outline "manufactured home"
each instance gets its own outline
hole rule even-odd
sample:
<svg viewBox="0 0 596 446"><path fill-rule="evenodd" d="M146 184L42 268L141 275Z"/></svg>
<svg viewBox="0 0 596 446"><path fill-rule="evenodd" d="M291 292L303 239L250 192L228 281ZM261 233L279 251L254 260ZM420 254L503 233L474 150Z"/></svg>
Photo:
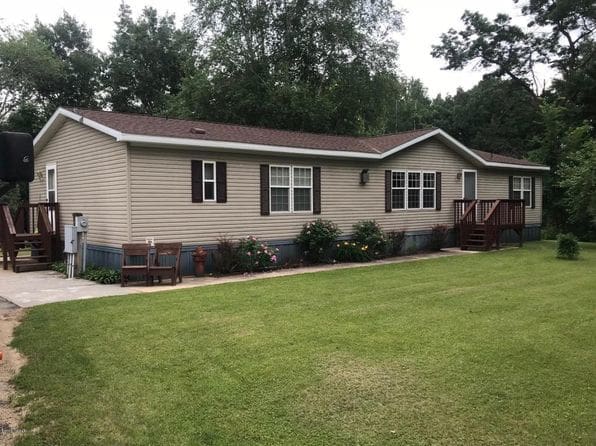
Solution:
<svg viewBox="0 0 596 446"><path fill-rule="evenodd" d="M462 230L450 243L461 243L464 248L473 248L472 228L491 223L500 235L506 230L515 230L527 240L538 238L541 223L543 176L549 168L528 161L470 149L440 129L430 128L377 137L353 137L316 134L93 110L59 108L34 140L36 175L30 186L30 202L48 203L51 223L59 235L63 223L72 223L72 214L81 213L89 217L89 261L96 264L116 266L120 264L121 244L131 242L183 242L183 270L191 272L191 252L198 244L209 250L215 248L218 238L224 236L235 239L252 234L276 247L286 258L296 255L294 240L304 223L320 217L336 222L345 236L349 236L353 224L361 220L374 219L386 230L405 231L409 245L425 248L432 226L439 224ZM487 232L483 244L492 246L497 236Z"/></svg>

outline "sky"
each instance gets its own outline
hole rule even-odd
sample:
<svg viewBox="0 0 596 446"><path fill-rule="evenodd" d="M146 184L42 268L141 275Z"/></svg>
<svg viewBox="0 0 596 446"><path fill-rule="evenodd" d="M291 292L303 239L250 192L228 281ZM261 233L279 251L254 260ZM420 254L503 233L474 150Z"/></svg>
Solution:
<svg viewBox="0 0 596 446"><path fill-rule="evenodd" d="M404 18L404 30L396 37L400 44L400 70L403 75L421 79L428 90L430 96L454 94L459 86L468 90L482 78L482 72L471 68L460 71L449 71L440 69L445 65L445 61L430 56L431 46L440 42L440 35L451 27L461 29L460 17L466 9L478 11L493 19L498 12L505 12L512 16L516 22L523 23L519 5L515 5L512 0L394 0L396 7L406 11ZM32 24L37 16L43 23L54 22L65 10L92 29L93 41L96 48L106 51L113 34L120 0L0 0L0 26L15 26ZM136 16L144 6L153 6L162 14L167 12L176 14L179 24L191 8L188 0L126 0ZM549 74L545 71L539 75L547 80Z"/></svg>

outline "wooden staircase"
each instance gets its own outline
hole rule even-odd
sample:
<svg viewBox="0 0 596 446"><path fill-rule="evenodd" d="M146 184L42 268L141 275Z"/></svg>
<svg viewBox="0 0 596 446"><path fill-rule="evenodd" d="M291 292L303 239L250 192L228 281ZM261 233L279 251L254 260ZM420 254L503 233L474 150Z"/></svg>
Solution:
<svg viewBox="0 0 596 446"><path fill-rule="evenodd" d="M463 240L461 247L462 250L488 250L487 243L487 237L485 225L479 224L473 226L466 240Z"/></svg>
<svg viewBox="0 0 596 446"><path fill-rule="evenodd" d="M59 245L59 226L57 221L58 209L58 204L43 203L24 206L18 210L15 220L6 204L0 204L0 243L2 251L2 257L3 269L7 270L9 262L14 272L36 271L49 269L50 264L55 260Z"/></svg>
<svg viewBox="0 0 596 446"><path fill-rule="evenodd" d="M455 225L459 232L460 246L462 250L484 251L500 247L501 241L501 235L504 230L511 229L518 234L520 247L523 242L523 229L525 225L525 205L523 200L512 200L497 199L493 200L455 200Z"/></svg>

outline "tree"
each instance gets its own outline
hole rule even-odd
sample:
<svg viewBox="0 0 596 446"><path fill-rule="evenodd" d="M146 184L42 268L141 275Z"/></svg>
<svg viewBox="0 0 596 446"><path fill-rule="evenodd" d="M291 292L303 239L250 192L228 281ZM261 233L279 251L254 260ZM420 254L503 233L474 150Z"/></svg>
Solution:
<svg viewBox="0 0 596 446"><path fill-rule="evenodd" d="M55 24L47 25L37 21L32 29L18 32L7 32L0 41L0 79L2 87L2 105L0 105L0 127L18 123L19 130L35 133L56 108L60 106L78 106L89 107L97 105L98 82L101 69L101 61L90 44L91 34L85 27L65 12Z"/></svg>
<svg viewBox="0 0 596 446"><path fill-rule="evenodd" d="M131 8L125 3L121 3L115 36L110 46L111 52L107 60L104 84L107 93L106 102L114 111L134 111L159 114L164 111L169 97L178 93L184 77L192 72L192 54L194 45L191 36L176 28L174 15L159 16L154 8L145 8L136 22L132 17Z"/></svg>
<svg viewBox="0 0 596 446"><path fill-rule="evenodd" d="M459 89L455 95L444 98L436 98L433 102L433 125L442 128L465 144L478 149L520 157L525 157L533 146L533 137L540 131L539 118L540 109L532 99L531 94L514 81L509 80L485 79L469 90L465 91Z"/></svg>
<svg viewBox="0 0 596 446"><path fill-rule="evenodd" d="M446 69L461 69L470 64L477 63L481 68L493 70L486 74L490 77L509 77L536 97L540 96L544 89L535 76L535 68L537 63L545 63L557 70L565 76L590 63L596 53L593 38L596 27L596 8L591 0L560 1L556 0L528 0L522 8L522 13L528 20L527 27L529 31L512 24L511 17L505 14L499 14L492 22L478 12L465 11L462 18L465 28L459 32L453 28L441 35L441 44L433 47L432 53L434 57L447 59Z"/></svg>
<svg viewBox="0 0 596 446"><path fill-rule="evenodd" d="M43 88L39 87L39 94L48 101L48 105L51 109L61 106L96 107L98 103L98 94L100 87L100 80L102 61L93 48L91 42L91 32L83 25L78 22L75 18L64 12L55 24L46 25L37 20L33 31L38 38L49 47L54 56L60 61L63 67L63 75L57 78Z"/></svg>
<svg viewBox="0 0 596 446"><path fill-rule="evenodd" d="M395 83L402 81L396 76L397 44L392 34L401 28L401 13L394 8L390 0L326 0L315 2L300 0L273 2L258 0L194 0L194 14L186 25L197 37L200 52L199 69L194 78L185 81L181 92L171 103L170 111L176 115L299 130L356 134L372 134L387 128L387 113L393 113L395 106L388 107L383 101L394 103L394 96L387 97L387 91L396 90Z"/></svg>
<svg viewBox="0 0 596 446"><path fill-rule="evenodd" d="M563 203L569 217L569 223L582 234L587 234L587 239L594 239L596 235L596 139L591 137L592 129L589 125L584 125L567 132L562 143L569 155L563 161L558 169L559 185L563 190Z"/></svg>

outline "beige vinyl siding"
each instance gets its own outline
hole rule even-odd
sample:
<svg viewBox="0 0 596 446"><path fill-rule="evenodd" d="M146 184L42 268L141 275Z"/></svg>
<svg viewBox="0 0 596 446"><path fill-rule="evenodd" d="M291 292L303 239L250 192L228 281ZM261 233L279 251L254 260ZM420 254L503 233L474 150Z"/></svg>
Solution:
<svg viewBox="0 0 596 446"><path fill-rule="evenodd" d="M542 218L542 196L543 192L541 175L537 175L531 172L508 170L499 171L483 170L478 170L478 199L509 198L509 176L520 176L535 177L535 197L536 199L535 208L527 207L525 211L526 220L526 224L541 224Z"/></svg>
<svg viewBox="0 0 596 446"><path fill-rule="evenodd" d="M395 155L382 162L330 160L323 158L293 158L219 153L202 150L180 150L165 148L130 147L130 172L132 231L132 241L144 241L146 237L155 237L157 241L181 241L186 244L215 242L217 238L224 235L235 238L251 234L270 240L293 240L304 223L318 217L310 213L273 214L269 216L260 216L259 184L259 164L321 166L322 211L321 218L330 219L337 223L345 234L349 234L354 223L363 219L375 219L387 230L427 230L436 224L453 225L453 200L462 198L461 178L456 178L463 169L476 169L473 165L436 140L429 140ZM442 211L430 209L384 211L384 173L386 169L400 169L442 171ZM191 171L190 162L194 160L227 161L228 203L191 203ZM508 198L508 172L479 171L478 179L479 198ZM370 182L364 186L359 184L360 171L369 168ZM532 212L539 214L539 206ZM541 195L537 189L537 202Z"/></svg>
<svg viewBox="0 0 596 446"><path fill-rule="evenodd" d="M35 162L36 178L30 185L30 202L46 202L45 165L51 163L56 163L57 177L57 200L60 205L60 220L63 225L72 223L72 213L81 212L88 216L90 220L88 243L109 246L118 246L129 240L128 188L127 177L127 149L124 143L116 142L113 138L68 119L40 152L36 154ZM36 174L40 172L44 174L42 179Z"/></svg>

